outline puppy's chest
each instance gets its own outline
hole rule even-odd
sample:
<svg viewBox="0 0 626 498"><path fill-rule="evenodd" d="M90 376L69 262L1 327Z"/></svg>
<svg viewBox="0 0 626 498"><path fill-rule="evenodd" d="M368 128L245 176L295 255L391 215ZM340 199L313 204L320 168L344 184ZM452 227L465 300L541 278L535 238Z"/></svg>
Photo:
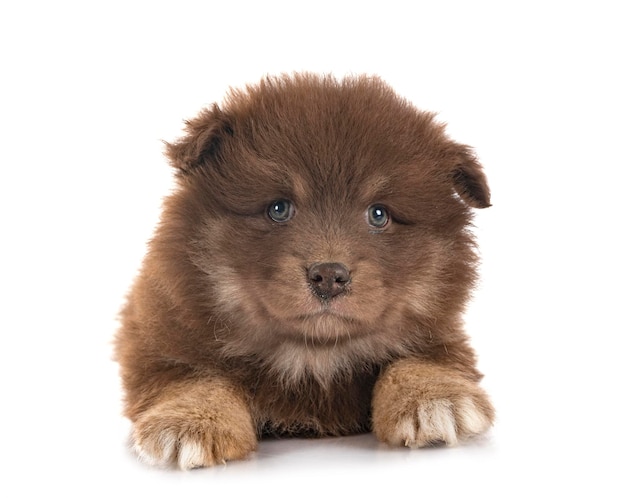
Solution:
<svg viewBox="0 0 626 498"><path fill-rule="evenodd" d="M377 377L377 371L358 374L354 374L349 378L334 381L324 385L312 378L304 378L292 385L285 385L270 379L258 379L251 393L251 404L253 415L260 432L268 434L292 434L306 436L339 435L369 430L370 409L373 387Z"/></svg>

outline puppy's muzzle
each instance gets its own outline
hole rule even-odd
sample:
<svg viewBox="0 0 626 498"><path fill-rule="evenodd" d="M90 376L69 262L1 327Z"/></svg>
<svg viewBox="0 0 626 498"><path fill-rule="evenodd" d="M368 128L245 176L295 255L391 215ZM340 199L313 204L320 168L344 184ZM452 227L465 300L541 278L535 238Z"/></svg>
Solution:
<svg viewBox="0 0 626 498"><path fill-rule="evenodd" d="M329 300L345 292L350 281L350 272L346 266L340 263L315 263L308 269L308 276L309 284L314 294L323 300Z"/></svg>

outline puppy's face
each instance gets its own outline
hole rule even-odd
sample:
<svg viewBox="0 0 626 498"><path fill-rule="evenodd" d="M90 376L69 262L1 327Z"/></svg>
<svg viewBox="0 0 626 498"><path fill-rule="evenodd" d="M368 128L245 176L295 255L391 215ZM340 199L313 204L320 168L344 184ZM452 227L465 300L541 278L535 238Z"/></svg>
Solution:
<svg viewBox="0 0 626 498"><path fill-rule="evenodd" d="M188 124L188 135L167 151L178 170L180 187L171 204L185 230L185 248L197 271L190 285L214 318L224 325L215 329L227 352L246 354L282 350L282 354L344 347L365 357L400 347L407 332L418 324L446 320L460 311L474 277L474 258L468 233L469 207L488 207L489 193L482 172L467 148L450 141L429 114L419 112L377 80L361 78L338 83L329 79L302 77L297 79L268 81L243 93L233 93L222 109L215 107Z"/></svg>

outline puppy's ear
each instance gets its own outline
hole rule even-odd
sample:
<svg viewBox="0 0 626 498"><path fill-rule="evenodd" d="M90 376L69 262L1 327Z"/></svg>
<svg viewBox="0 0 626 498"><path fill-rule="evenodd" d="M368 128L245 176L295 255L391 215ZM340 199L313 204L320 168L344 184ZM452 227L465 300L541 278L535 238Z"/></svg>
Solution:
<svg viewBox="0 0 626 498"><path fill-rule="evenodd" d="M476 208L486 208L491 206L490 199L490 191L486 177L480 164L472 152L467 148L463 147L461 153L458 157L452 177L456 191L463 200L469 205Z"/></svg>
<svg viewBox="0 0 626 498"><path fill-rule="evenodd" d="M221 143L226 136L232 136L233 132L230 123L218 106L214 104L211 108L205 109L194 119L186 121L185 136L173 143L166 143L166 154L172 165L181 173L187 173L195 168L204 164L219 151Z"/></svg>

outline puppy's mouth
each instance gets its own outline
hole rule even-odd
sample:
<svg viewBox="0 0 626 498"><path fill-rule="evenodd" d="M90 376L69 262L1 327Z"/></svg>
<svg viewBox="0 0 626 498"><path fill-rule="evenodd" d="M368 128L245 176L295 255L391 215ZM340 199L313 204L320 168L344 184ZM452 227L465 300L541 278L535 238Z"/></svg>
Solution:
<svg viewBox="0 0 626 498"><path fill-rule="evenodd" d="M281 300L280 304L275 300L264 301L264 307L272 319L297 329L303 325L314 325L319 322L328 325L335 323L340 330L342 325L358 322L358 315L354 301L350 299L347 291L333 297L320 296L311 290L305 289L308 291L299 296L293 296L293 301Z"/></svg>
<svg viewBox="0 0 626 498"><path fill-rule="evenodd" d="M378 331L371 326L381 315L380 303L373 303L368 299L370 306L365 306L359 300L356 292L345 291L331 298L321 297L307 288L306 293L293 299L292 303L283 302L283 306L276 306L274 302L266 309L274 323L273 332L288 341L297 341L309 346L316 344L326 345L337 345L346 342L353 342Z"/></svg>
<svg viewBox="0 0 626 498"><path fill-rule="evenodd" d="M323 319L331 317L351 321L353 320L348 312L342 309L343 307L339 305L336 301L322 301L320 304L319 309L297 315L295 319L302 321L319 319Z"/></svg>
<svg viewBox="0 0 626 498"><path fill-rule="evenodd" d="M338 344L344 341L352 340L364 333L363 327L359 326L359 321L352 315L335 306L333 301L321 304L318 310L297 314L290 321L291 334L295 333L296 337L310 345L318 343L323 344Z"/></svg>
<svg viewBox="0 0 626 498"><path fill-rule="evenodd" d="M293 308L279 318L292 327L294 331L305 330L327 331L334 336L338 334L341 335L342 331L355 325L359 322L355 314L354 304L349 300L346 292L331 298L320 297L314 293L310 294L304 302L299 302L300 306Z"/></svg>

